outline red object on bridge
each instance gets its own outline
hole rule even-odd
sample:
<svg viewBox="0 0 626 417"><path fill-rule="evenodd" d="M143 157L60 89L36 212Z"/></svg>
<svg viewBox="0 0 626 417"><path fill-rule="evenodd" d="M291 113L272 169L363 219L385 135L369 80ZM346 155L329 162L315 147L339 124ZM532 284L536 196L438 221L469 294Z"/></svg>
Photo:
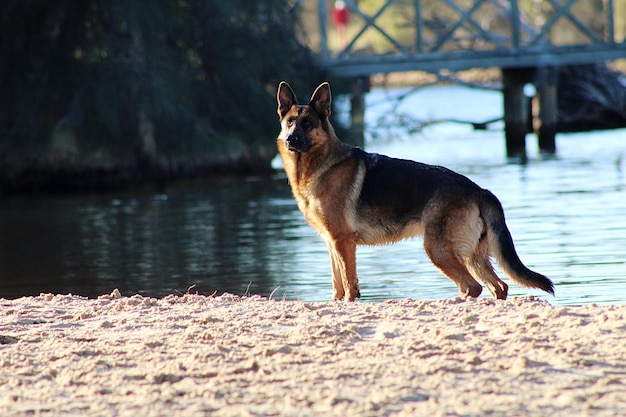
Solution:
<svg viewBox="0 0 626 417"><path fill-rule="evenodd" d="M334 7L332 15L334 24L339 27L345 26L348 22L349 18L349 11L344 2L342 1L336 1Z"/></svg>

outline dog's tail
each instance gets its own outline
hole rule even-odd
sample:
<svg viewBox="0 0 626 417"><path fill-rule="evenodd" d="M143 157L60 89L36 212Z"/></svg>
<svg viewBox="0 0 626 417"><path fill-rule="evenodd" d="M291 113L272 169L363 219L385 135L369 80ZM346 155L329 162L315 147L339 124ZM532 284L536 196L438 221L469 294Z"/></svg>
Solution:
<svg viewBox="0 0 626 417"><path fill-rule="evenodd" d="M551 294L554 295L554 287L552 281L544 275L535 272L526 267L519 258L515 248L511 234L505 222L504 211L500 202L490 191L484 190L485 194L481 206L481 211L487 224L495 239L490 239L493 244L490 248L490 252L495 256L500 266L507 275L521 286L538 288Z"/></svg>

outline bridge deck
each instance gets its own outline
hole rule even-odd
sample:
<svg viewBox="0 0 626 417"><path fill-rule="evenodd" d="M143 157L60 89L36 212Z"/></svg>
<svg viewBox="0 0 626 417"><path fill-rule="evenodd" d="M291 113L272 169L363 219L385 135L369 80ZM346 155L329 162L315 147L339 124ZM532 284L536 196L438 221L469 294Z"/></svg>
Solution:
<svg viewBox="0 0 626 417"><path fill-rule="evenodd" d="M434 72L443 68L451 70L486 67L497 67L501 68L558 65L598 62L626 57L626 41L624 33L616 34L616 18L614 0L599 2L588 0L549 0L541 2L540 10L536 10L537 2L518 0L505 1L501 0L396 0L344 1L350 16L343 41L337 39L337 26L332 24L332 12L327 0L318 0L321 64L336 75L351 77L400 71L421 70Z"/></svg>

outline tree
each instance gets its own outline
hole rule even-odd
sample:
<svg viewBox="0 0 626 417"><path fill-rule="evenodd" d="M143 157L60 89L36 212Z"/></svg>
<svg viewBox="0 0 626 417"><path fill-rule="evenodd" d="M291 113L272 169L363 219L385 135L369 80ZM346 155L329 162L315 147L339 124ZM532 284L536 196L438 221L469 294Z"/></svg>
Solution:
<svg viewBox="0 0 626 417"><path fill-rule="evenodd" d="M217 167L253 169L269 168L269 161L274 154L277 129L275 109L275 87L281 79L297 80L308 88L324 77L315 69L310 51L299 42L299 23L287 0L164 0L159 2L87 0L77 2L66 0L5 0L0 5L0 89L0 182L18 184L28 172L79 173L93 175L104 173L127 176L158 175L178 175Z"/></svg>

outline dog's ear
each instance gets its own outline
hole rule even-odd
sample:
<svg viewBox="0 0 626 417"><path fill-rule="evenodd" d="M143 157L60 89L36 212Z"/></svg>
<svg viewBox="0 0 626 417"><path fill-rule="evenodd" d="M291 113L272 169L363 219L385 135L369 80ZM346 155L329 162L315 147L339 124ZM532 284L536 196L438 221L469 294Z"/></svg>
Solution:
<svg viewBox="0 0 626 417"><path fill-rule="evenodd" d="M278 107L277 111L280 118L282 119L285 115L292 107L292 106L297 104L297 99L293 91L287 82L281 81L278 87L277 97Z"/></svg>
<svg viewBox="0 0 626 417"><path fill-rule="evenodd" d="M327 119L331 112L331 97L330 86L328 82L323 82L325 83L320 84L314 92L310 101L309 106L313 107L318 114L321 120Z"/></svg>

